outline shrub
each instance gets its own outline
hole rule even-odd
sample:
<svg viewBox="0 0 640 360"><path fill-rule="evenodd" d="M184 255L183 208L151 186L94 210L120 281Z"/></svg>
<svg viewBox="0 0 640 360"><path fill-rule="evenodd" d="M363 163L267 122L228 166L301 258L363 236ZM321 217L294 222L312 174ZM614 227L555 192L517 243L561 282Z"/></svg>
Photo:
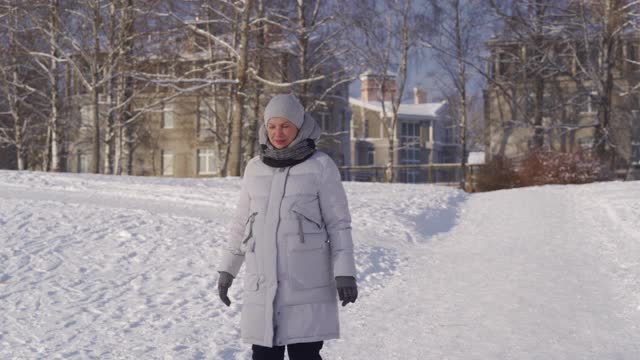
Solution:
<svg viewBox="0 0 640 360"><path fill-rule="evenodd" d="M529 154L521 163L518 167L517 173L519 178L519 182L521 186L530 186L550 184L580 184L593 182L607 178L607 167L605 163L589 151L578 152L574 153L566 153L550 151L537 151Z"/></svg>
<svg viewBox="0 0 640 360"><path fill-rule="evenodd" d="M511 160L503 157L495 156L487 163L482 166L475 175L475 182L474 191L490 191L513 188L519 186L519 182L518 175Z"/></svg>
<svg viewBox="0 0 640 360"><path fill-rule="evenodd" d="M566 153L551 151L538 151L529 153L517 166L507 158L496 156L488 163L479 168L473 178L469 191L490 191L527 186L534 186L550 184L581 184L612 179L612 175L605 160L598 157L590 151L571 153Z"/></svg>

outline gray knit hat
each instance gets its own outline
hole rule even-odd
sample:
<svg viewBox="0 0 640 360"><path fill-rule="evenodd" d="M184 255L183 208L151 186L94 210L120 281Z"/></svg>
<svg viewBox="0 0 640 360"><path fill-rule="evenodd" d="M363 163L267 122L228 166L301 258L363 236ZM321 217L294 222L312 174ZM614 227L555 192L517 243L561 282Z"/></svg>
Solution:
<svg viewBox="0 0 640 360"><path fill-rule="evenodd" d="M274 117L282 117L287 119L295 125L299 130L304 122L304 116L305 112L303 107L295 95L291 94L281 94L273 97L267 105L264 111L264 123L267 124L269 120Z"/></svg>

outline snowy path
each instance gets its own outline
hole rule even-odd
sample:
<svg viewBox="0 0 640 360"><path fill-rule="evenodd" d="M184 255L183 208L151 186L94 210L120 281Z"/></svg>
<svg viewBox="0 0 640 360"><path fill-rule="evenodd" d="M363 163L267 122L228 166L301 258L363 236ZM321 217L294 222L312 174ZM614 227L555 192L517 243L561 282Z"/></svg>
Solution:
<svg viewBox="0 0 640 360"><path fill-rule="evenodd" d="M343 339L327 342L323 354L326 359L640 359L640 230L640 184L636 182L524 189L468 196L448 187L345 183L352 212L360 293L358 302L341 309ZM216 266L238 190L238 179L167 179L0 171L0 359L250 359L249 346L240 342L238 329L242 281L242 273L232 287L232 307L226 308L218 300L215 287Z"/></svg>
<svg viewBox="0 0 640 360"><path fill-rule="evenodd" d="M610 216L602 217L604 210L612 207L612 191L595 192L596 186L574 187L571 192L562 187L549 187L473 195L462 207L458 226L448 233L435 237L426 245L415 248L405 269L395 272L393 280L382 290L365 298L342 319L346 323L344 345L333 348L328 353L331 359L361 359L362 349L376 349L370 359L639 359L640 352L640 234L631 227L640 220L639 202L630 209L631 199L640 199L640 188L632 192L618 190L618 210L624 210L625 222L615 222L616 210L609 210ZM612 242L625 248L611 250ZM622 255L627 262L619 263Z"/></svg>

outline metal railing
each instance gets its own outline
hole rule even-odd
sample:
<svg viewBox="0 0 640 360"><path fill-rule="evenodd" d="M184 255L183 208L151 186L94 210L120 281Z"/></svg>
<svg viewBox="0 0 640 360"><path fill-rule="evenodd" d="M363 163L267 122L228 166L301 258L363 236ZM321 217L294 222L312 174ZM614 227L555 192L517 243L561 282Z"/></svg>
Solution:
<svg viewBox="0 0 640 360"><path fill-rule="evenodd" d="M393 166L394 176L394 182L401 183L420 183L459 184L461 176L460 164L429 164L425 165L399 165ZM343 181L380 182L384 182L386 176L384 176L386 167L382 166L345 166L339 167Z"/></svg>

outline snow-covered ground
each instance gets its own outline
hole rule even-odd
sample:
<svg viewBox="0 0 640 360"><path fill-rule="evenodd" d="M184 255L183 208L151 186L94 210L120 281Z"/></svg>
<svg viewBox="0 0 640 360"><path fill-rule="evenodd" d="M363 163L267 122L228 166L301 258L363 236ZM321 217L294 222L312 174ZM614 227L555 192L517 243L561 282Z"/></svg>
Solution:
<svg viewBox="0 0 640 360"><path fill-rule="evenodd" d="M640 359L640 182L618 182L577 186L551 186L469 195L450 188L424 185L345 183L352 213L360 291L359 301L341 309L341 339L326 342L322 355L327 359ZM174 179L0 171L0 359L250 359L250 346L239 341L239 316L242 294L242 273L231 288L232 307L222 305L216 294L216 268L239 188L239 179Z"/></svg>

